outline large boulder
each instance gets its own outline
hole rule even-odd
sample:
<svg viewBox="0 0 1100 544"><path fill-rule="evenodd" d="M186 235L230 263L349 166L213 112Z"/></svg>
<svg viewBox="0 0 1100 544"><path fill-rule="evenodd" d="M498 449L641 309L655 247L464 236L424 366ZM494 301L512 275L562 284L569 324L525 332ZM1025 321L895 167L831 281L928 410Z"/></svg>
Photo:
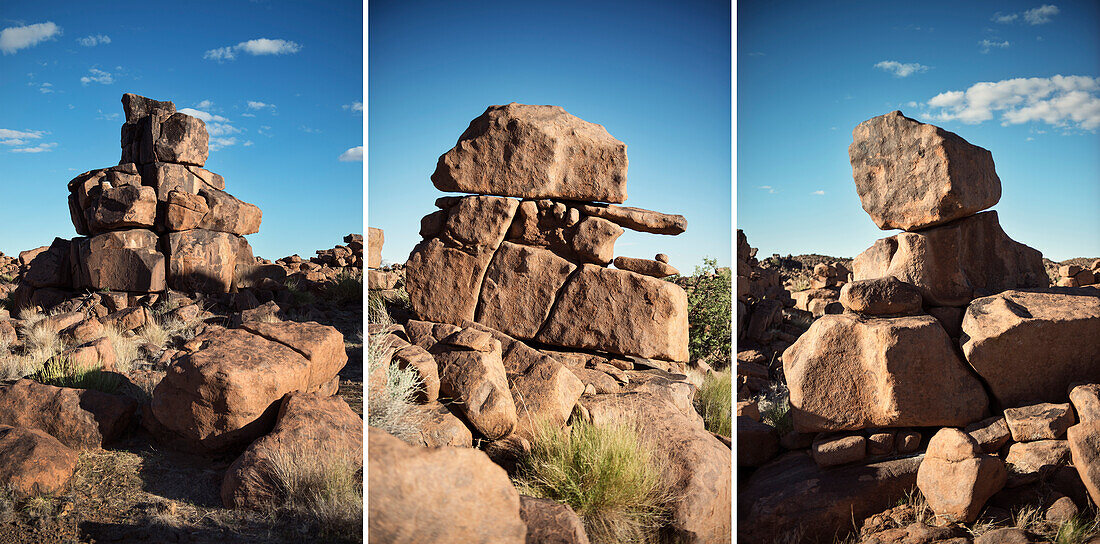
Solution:
<svg viewBox="0 0 1100 544"><path fill-rule="evenodd" d="M578 208L584 214L606 219L623 227L638 231L658 234L673 235L681 234L686 231L687 221L685 217L681 215L663 213L640 208L609 205L583 204Z"/></svg>
<svg viewBox="0 0 1100 544"><path fill-rule="evenodd" d="M43 384L27 379L22 379L11 385L0 387L0 425L42 430L70 448L78 450L100 448L118 438L128 429L138 405L132 399L92 390L57 387Z"/></svg>
<svg viewBox="0 0 1100 544"><path fill-rule="evenodd" d="M1100 422L1093 421L1080 423L1069 428L1067 435L1073 465L1077 470L1091 498L1094 505L1100 505Z"/></svg>
<svg viewBox="0 0 1100 544"><path fill-rule="evenodd" d="M169 287L186 292L215 292L228 293L233 285L239 245L238 237L228 233L208 230L196 229L180 232L171 232L166 235L166 246L168 258L167 271L167 279Z"/></svg>
<svg viewBox="0 0 1100 544"><path fill-rule="evenodd" d="M405 542L412 543L459 542L473 544L524 544L527 531L526 525L520 514L520 498L504 469L492 462L485 453L477 449L448 447L424 448L409 445L383 431L368 427L367 499L368 539L377 542Z"/></svg>
<svg viewBox="0 0 1100 544"><path fill-rule="evenodd" d="M840 290L839 301L845 309L868 315L907 315L920 313L922 306L922 299L919 291L912 285L898 280L891 276L887 277L853 281L845 284Z"/></svg>
<svg viewBox="0 0 1100 544"><path fill-rule="evenodd" d="M962 350L968 362L985 381L994 397L1006 408L1036 402L1062 403L1067 400L1068 387L1075 382L1100 382L1100 305L1100 296L1086 290L1054 289L1047 291L1009 291L975 300L967 309L962 326Z"/></svg>
<svg viewBox="0 0 1100 544"><path fill-rule="evenodd" d="M603 126L587 122L569 114L561 106L513 104L490 106L482 115L473 120L454 148L441 156L431 179L440 191L475 193L528 198L557 198L571 200L622 203L626 198L627 157L625 144L609 135Z"/></svg>
<svg viewBox="0 0 1100 544"><path fill-rule="evenodd" d="M159 133L159 138L155 139L155 154L157 160L165 162L180 163L198 166L203 166L208 156L208 143L209 139L205 124L202 120L183 113L178 112L171 115L162 122Z"/></svg>
<svg viewBox="0 0 1100 544"><path fill-rule="evenodd" d="M999 201L1001 194L1000 180L996 174L991 153L946 130L905 117L899 110L864 121L853 130L853 141L848 150L856 186L863 208L881 229L917 230L964 218L991 207Z"/></svg>
<svg viewBox="0 0 1100 544"><path fill-rule="evenodd" d="M294 463L300 456L305 458L296 462L307 463L320 456L319 462L361 467L363 456L363 421L342 398L308 394L293 393L283 397L274 429L251 444L233 463L226 472L221 489L223 504L228 508L240 508L263 509L279 499L276 472L287 463Z"/></svg>
<svg viewBox="0 0 1100 544"><path fill-rule="evenodd" d="M72 243L70 261L72 269L72 286L77 289L86 289L137 292L150 292L163 291L166 286L166 261L164 255L158 251L158 236L153 231L145 229L130 229L106 232L89 238L75 238Z"/></svg>
<svg viewBox="0 0 1100 544"><path fill-rule="evenodd" d="M672 492L681 499L673 503L670 518L662 531L665 541L692 543L706 543L729 542L731 537L732 451L706 430L702 419L690 406L680 407L667 379L660 384L616 394L603 394L583 397L580 402L589 420L596 425L618 422L637 424L642 438L654 444L660 453L669 459L669 473L672 483Z"/></svg>
<svg viewBox="0 0 1100 544"><path fill-rule="evenodd" d="M378 268L381 264L381 252L384 242L384 231L378 228L368 227L368 233L367 237L368 247L368 268Z"/></svg>
<svg viewBox="0 0 1100 544"><path fill-rule="evenodd" d="M937 432L929 442L926 454L917 474L917 484L933 512L959 522L970 523L976 520L986 501L1006 484L1007 474L1004 461L994 455L983 455L979 444L965 432L955 428L944 428Z"/></svg>
<svg viewBox="0 0 1100 544"><path fill-rule="evenodd" d="M534 339L540 342L563 347L593 349L617 354L676 361L688 361L687 296L683 289L673 283L635 273L587 264L571 276L561 291L544 327Z"/></svg>
<svg viewBox="0 0 1100 544"><path fill-rule="evenodd" d="M142 420L155 434L180 448L195 451L218 451L246 444L270 431L275 421L281 397L290 392L310 393L325 390L346 361L346 353L333 354L327 347L342 343L342 337L336 329L314 323L279 322L270 324L246 323L247 327L265 325L267 332L264 336L244 329L212 329L195 338L196 349L182 351L173 357L166 376L153 391L150 409L153 421Z"/></svg>
<svg viewBox="0 0 1100 544"><path fill-rule="evenodd" d="M70 480L78 462L78 453L63 444L55 438L40 430L0 425L0 481L9 486L16 499L27 499L37 495L56 495L65 488Z"/></svg>
<svg viewBox="0 0 1100 544"><path fill-rule="evenodd" d="M502 359L501 343L489 333L472 328L466 328L454 333L435 344L430 350L439 365L440 379L440 395L454 400L472 426L489 440L504 438L515 430L517 422L516 406L511 395Z"/></svg>
<svg viewBox="0 0 1100 544"><path fill-rule="evenodd" d="M531 338L535 336L548 316L560 289L577 266L547 249L503 242L488 267L481 290L477 318L480 323L514 337Z"/></svg>
<svg viewBox="0 0 1100 544"><path fill-rule="evenodd" d="M917 287L927 306L964 306L975 298L994 294L1009 289L1048 286L1048 280L1040 252L1009 238L1001 228L996 211L987 211L948 224L914 232L904 232L879 240L853 260L853 279L860 280L892 276Z"/></svg>
<svg viewBox="0 0 1100 544"><path fill-rule="evenodd" d="M107 186L99 191L85 217L89 228L93 233L126 228L154 228L157 210L156 192L152 187L137 185L122 185L117 187Z"/></svg>
<svg viewBox="0 0 1100 544"><path fill-rule="evenodd" d="M738 490L738 541L753 544L775 542L787 535L790 542L834 542L852 530L852 519L860 520L891 507L913 489L923 456L912 456L876 461L871 463L822 468L806 452L789 452L754 472Z"/></svg>
<svg viewBox="0 0 1100 544"><path fill-rule="evenodd" d="M981 419L986 413L988 399L979 381L971 375L937 320L927 315L886 318L866 318L851 313L820 317L783 355L784 371L790 391L791 414L795 429L800 432L855 430L878 427L937 426L962 426Z"/></svg>
<svg viewBox="0 0 1100 544"><path fill-rule="evenodd" d="M56 237L50 246L20 253L20 261L24 263L23 282L36 288L53 287L68 287L71 281L71 268L70 263L71 241Z"/></svg>

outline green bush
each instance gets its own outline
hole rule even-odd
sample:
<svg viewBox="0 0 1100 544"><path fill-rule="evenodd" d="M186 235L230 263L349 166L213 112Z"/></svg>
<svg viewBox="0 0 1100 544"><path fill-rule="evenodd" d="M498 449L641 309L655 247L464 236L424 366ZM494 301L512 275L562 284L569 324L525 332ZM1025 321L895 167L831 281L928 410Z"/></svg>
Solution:
<svg viewBox="0 0 1100 544"><path fill-rule="evenodd" d="M341 271L334 280L325 284L322 296L327 300L337 304L343 304L357 302L362 302L364 293L363 276L362 272Z"/></svg>
<svg viewBox="0 0 1100 544"><path fill-rule="evenodd" d="M577 420L569 430L553 425L541 425L532 442L532 450L519 461L515 478L516 485L521 494L558 501L572 507L582 520L592 543L655 542L658 530L667 515L667 505L672 499L667 480L668 462L653 446L642 439L634 427L626 424L594 425Z"/></svg>
<svg viewBox="0 0 1100 544"><path fill-rule="evenodd" d="M696 409L703 418L708 431L730 437L732 428L732 378L730 370L722 372L711 373L704 377L703 382L696 395L695 400Z"/></svg>
<svg viewBox="0 0 1100 544"><path fill-rule="evenodd" d="M731 312L732 308L732 277L730 268L718 268L716 259L704 257L704 266L695 268L694 275L687 277L679 277L674 280L685 289L688 299L689 349L691 360L706 362L717 369L729 367L731 360L732 338Z"/></svg>

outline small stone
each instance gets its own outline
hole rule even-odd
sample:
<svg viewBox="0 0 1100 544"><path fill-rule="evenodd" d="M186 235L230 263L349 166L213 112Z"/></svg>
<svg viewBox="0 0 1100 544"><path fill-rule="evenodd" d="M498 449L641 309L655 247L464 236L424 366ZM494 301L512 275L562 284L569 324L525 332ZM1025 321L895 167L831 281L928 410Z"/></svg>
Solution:
<svg viewBox="0 0 1100 544"><path fill-rule="evenodd" d="M967 426L964 430L976 441L982 449L984 453L994 453L998 451L1010 441L1011 437L1009 429L1004 417L999 416L995 416L972 424Z"/></svg>
<svg viewBox="0 0 1100 544"><path fill-rule="evenodd" d="M655 255L654 259L659 262L665 263L669 263L669 257L667 254L659 253Z"/></svg>
<svg viewBox="0 0 1100 544"><path fill-rule="evenodd" d="M856 462L865 458L867 451L867 439L861 435L837 436L822 436L814 440L812 448L813 459L821 467L832 466Z"/></svg>
<svg viewBox="0 0 1100 544"><path fill-rule="evenodd" d="M1014 441L1023 442L1061 438L1068 427L1075 423L1073 414L1068 403L1061 404L1042 403L1006 409L1004 413L1005 419Z"/></svg>

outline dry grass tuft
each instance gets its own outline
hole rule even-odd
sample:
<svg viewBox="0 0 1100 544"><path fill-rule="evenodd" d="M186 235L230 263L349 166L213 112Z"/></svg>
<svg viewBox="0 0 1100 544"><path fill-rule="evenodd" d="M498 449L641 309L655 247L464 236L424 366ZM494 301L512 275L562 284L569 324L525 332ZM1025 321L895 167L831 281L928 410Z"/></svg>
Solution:
<svg viewBox="0 0 1100 544"><path fill-rule="evenodd" d="M130 336L121 331L112 324L104 327L104 336L110 340L116 355L116 366L119 372L126 374L134 370L135 362L141 359L140 348L141 338L138 336Z"/></svg>
<svg viewBox="0 0 1100 544"><path fill-rule="evenodd" d="M732 431L732 372L728 369L722 372L713 372L705 376L695 398L695 408L703 418L708 431L729 437Z"/></svg>
<svg viewBox="0 0 1100 544"><path fill-rule="evenodd" d="M627 542L655 542L659 528L667 517L667 505L674 500L667 477L670 472L667 458L659 453L654 445L644 440L634 426L624 423L597 426L579 420L568 430L551 424L541 425L532 442L532 450L519 463L515 480L516 486L520 493L562 502L573 508L581 518L591 541L597 544Z"/></svg>
<svg viewBox="0 0 1100 544"><path fill-rule="evenodd" d="M345 538L361 534L363 519L363 494L361 460L295 444L287 448L276 450L270 460L276 492L282 502L275 508L305 519L315 520L323 535Z"/></svg>

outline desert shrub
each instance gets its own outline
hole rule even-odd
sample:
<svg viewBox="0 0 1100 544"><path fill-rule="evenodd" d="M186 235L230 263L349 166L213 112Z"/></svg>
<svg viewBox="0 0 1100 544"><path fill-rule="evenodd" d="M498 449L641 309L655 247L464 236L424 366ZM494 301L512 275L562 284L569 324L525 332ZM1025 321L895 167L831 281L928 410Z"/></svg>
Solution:
<svg viewBox="0 0 1100 544"><path fill-rule="evenodd" d="M732 342L731 338L732 278L730 268L717 268L717 259L703 258L704 266L695 268L694 274L689 277L674 277L673 281L685 288L688 300L689 350L691 360L704 361L717 368L724 368L730 366Z"/></svg>
<svg viewBox="0 0 1100 544"><path fill-rule="evenodd" d="M363 518L362 474L361 459L355 459L319 448L308 448L297 443L275 450L270 459L275 491L281 502L275 505L276 509L288 512L298 517L315 521L321 533L326 536L356 540L361 537Z"/></svg>
<svg viewBox="0 0 1100 544"><path fill-rule="evenodd" d="M757 401L762 421L774 427L780 437L794 429L790 414L789 393L785 384L778 382L774 382L769 385L769 389L762 392Z"/></svg>
<svg viewBox="0 0 1100 544"><path fill-rule="evenodd" d="M60 356L54 360L54 364L47 365L34 375L34 379L40 383L62 387L97 390L107 393L115 393L121 384L123 378L117 373L105 371L97 367L88 368L80 365L73 365Z"/></svg>
<svg viewBox="0 0 1100 544"><path fill-rule="evenodd" d="M368 425L384 430L397 438L413 444L419 435L420 420L414 402L417 391L421 386L421 380L415 369L411 367L399 368L398 364L390 364L392 349L384 339L385 334L376 334L369 337L366 348L368 375ZM379 372L383 372L385 366L384 379L374 378Z"/></svg>
<svg viewBox="0 0 1100 544"><path fill-rule="evenodd" d="M732 422L732 379L731 372L727 369L726 371L709 373L704 378L701 386L695 396L695 407L704 420L707 430L727 437L731 436Z"/></svg>
<svg viewBox="0 0 1100 544"><path fill-rule="evenodd" d="M317 297L307 289L302 287L299 278L290 278L284 284L291 298L291 305L296 308L310 305L317 302Z"/></svg>
<svg viewBox="0 0 1100 544"><path fill-rule="evenodd" d="M568 430L549 424L539 426L530 453L523 456L517 467L515 483L519 493L561 502L573 508L582 520L589 538L594 543L651 542L656 540L657 532L667 515L667 504L673 499L667 478L668 461L652 444L645 441L634 427L623 422L597 426L577 420Z"/></svg>
<svg viewBox="0 0 1100 544"><path fill-rule="evenodd" d="M356 302L362 302L364 289L362 272L344 270L339 273L332 282L326 283L323 293L324 298L336 304L344 304Z"/></svg>

